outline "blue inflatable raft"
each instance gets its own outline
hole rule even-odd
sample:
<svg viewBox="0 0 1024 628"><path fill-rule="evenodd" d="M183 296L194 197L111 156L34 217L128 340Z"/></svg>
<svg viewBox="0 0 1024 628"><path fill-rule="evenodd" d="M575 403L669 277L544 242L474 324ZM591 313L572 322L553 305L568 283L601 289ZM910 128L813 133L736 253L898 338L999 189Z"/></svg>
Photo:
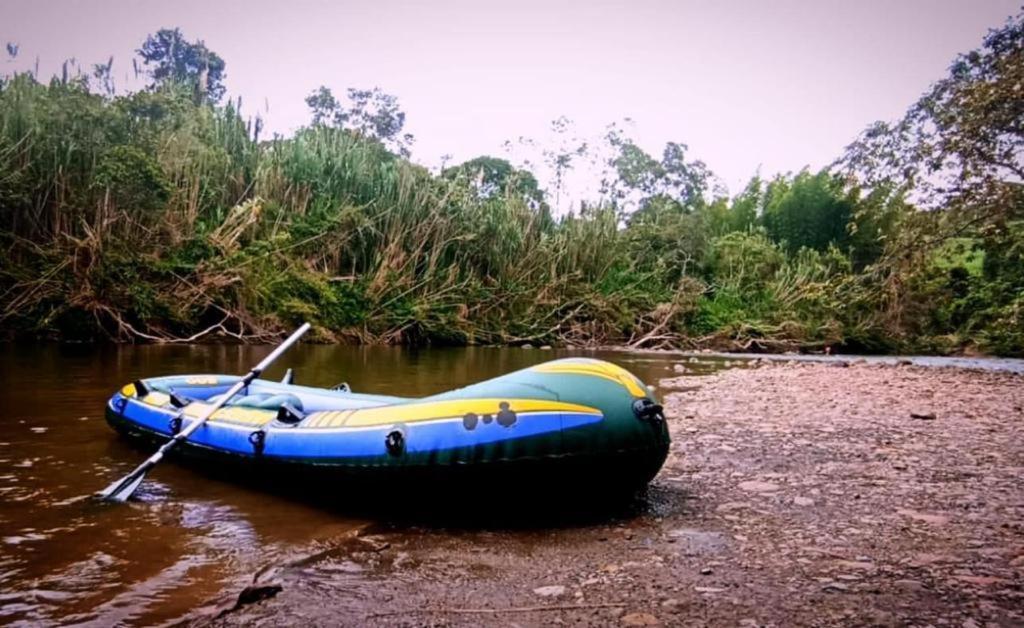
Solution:
<svg viewBox="0 0 1024 628"><path fill-rule="evenodd" d="M634 490L650 481L666 459L670 440L662 409L646 385L628 371L601 360L572 358L549 362L446 393L418 399L353 393L347 390L331 390L257 379L219 410L180 446L179 456L246 473L297 474L344 477L412 486L420 482L479 480L522 488L619 489ZM198 417L240 378L221 375L187 375L143 379L123 387L108 400L106 418L119 433L151 443L165 441Z"/></svg>

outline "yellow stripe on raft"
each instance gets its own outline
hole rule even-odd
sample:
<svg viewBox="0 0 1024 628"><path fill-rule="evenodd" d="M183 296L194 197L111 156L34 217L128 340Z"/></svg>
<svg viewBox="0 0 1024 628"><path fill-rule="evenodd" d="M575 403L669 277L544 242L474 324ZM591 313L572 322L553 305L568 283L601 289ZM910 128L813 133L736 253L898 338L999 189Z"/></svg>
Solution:
<svg viewBox="0 0 1024 628"><path fill-rule="evenodd" d="M211 417L210 421L215 421L245 425L260 426L268 423L274 419L277 414L274 410L233 406L229 406L216 411ZM200 402L193 402L186 407L184 412L187 417L197 418L213 405Z"/></svg>
<svg viewBox="0 0 1024 628"><path fill-rule="evenodd" d="M170 397L168 394L160 392L151 392L142 399L145 404L161 407L170 402Z"/></svg>
<svg viewBox="0 0 1024 628"><path fill-rule="evenodd" d="M566 362L557 362L539 365L531 369L536 372L562 374L569 374L599 377L613 381L622 385L635 397L644 397L648 393L628 371L614 364L597 360L592 361Z"/></svg>
<svg viewBox="0 0 1024 628"><path fill-rule="evenodd" d="M353 410L311 413L302 427L362 427L424 421L451 418L459 418L471 413L482 415L488 414L495 415L502 410L500 404L507 403L509 410L519 413L528 412L572 412L601 415L600 410L582 405L547 400L503 398L481 398L477 399L460 399L404 404Z"/></svg>

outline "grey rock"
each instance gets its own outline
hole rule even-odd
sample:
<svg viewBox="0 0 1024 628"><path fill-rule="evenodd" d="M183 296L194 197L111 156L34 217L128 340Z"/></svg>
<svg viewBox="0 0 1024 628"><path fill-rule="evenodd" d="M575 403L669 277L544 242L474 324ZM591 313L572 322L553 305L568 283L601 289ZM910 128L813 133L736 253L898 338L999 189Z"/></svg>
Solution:
<svg viewBox="0 0 1024 628"><path fill-rule="evenodd" d="M542 597L558 597L564 595L566 591L566 587L562 585L546 585L548 586L543 586L533 589L533 593Z"/></svg>

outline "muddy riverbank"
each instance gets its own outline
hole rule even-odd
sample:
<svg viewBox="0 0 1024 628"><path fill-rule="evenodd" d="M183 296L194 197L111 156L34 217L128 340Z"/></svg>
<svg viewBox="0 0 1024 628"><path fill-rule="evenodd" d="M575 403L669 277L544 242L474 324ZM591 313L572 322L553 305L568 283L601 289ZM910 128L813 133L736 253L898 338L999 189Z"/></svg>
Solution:
<svg viewBox="0 0 1024 628"><path fill-rule="evenodd" d="M686 375L662 383L674 441L670 459L646 496L623 511L545 528L542 516L536 525L378 524L325 541L312 551L267 566L254 577L252 597L274 596L233 610L237 592L225 592L196 623L226 625L294 625L310 623L404 626L437 625L861 625L1014 626L1024 621L1024 377L1015 374L917 366L793 364L727 370L701 377Z"/></svg>

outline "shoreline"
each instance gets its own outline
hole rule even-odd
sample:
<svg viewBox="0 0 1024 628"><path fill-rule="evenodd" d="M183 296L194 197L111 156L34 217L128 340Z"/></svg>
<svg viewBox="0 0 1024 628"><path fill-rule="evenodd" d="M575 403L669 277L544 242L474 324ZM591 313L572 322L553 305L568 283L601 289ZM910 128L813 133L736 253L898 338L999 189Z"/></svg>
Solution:
<svg viewBox="0 0 1024 628"><path fill-rule="evenodd" d="M530 527L375 523L366 542L332 544L332 551L302 561L302 569L281 568L275 575L276 597L219 616L216 625L322 622L391 626L434 624L469 626L515 623L525 626L568 625L666 626L683 624L759 626L906 625L1009 626L1024 623L1024 492L1018 479L1024 471L1024 377L1007 372L857 364L840 369L826 364L761 362L752 368L732 368L701 376L685 375L660 381L673 442L670 456L637 511L580 522L543 523ZM237 590L220 600L230 607Z"/></svg>
<svg viewBox="0 0 1024 628"><path fill-rule="evenodd" d="M1024 358L990 355L860 354L754 353L721 351L710 349L687 350L679 349L646 349L614 344L589 346L515 345L390 345L350 343L329 343L309 342L304 344L319 346L388 347L413 350L490 349L517 349L538 351L607 352L665 357L676 357L687 360L709 360L754 362L793 363L862 364L892 366L917 366L933 368L956 368L972 370L999 371L1024 374ZM9 339L0 339L0 346L16 347L20 345L54 345L80 348L151 347L268 346L274 343L220 342L194 342L190 343L158 342L135 343L101 342L75 342L53 339Z"/></svg>

